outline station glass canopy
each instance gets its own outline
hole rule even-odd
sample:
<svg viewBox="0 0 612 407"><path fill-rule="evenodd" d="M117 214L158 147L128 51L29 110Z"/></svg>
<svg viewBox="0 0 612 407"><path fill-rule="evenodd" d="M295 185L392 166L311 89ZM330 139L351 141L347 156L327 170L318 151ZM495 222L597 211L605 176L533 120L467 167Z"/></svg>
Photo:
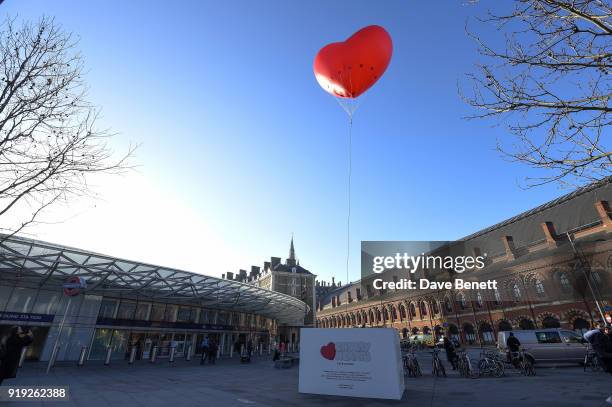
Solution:
<svg viewBox="0 0 612 407"><path fill-rule="evenodd" d="M61 290L62 284L71 276L83 277L88 282L84 294L103 295L124 298L146 299L163 302L184 303L217 309L259 314L276 320L280 323L294 323L302 320L308 309L307 305L297 298L251 285L180 270L117 258L109 256L25 238L0 234L0 280L8 280L20 285Z"/></svg>

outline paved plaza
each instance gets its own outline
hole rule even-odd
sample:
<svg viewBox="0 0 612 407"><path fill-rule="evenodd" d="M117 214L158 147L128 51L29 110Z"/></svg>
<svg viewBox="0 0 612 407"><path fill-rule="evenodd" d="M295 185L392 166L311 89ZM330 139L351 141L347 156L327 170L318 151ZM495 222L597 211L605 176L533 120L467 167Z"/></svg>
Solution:
<svg viewBox="0 0 612 407"><path fill-rule="evenodd" d="M46 376L44 364L30 364L21 369L18 379L5 381L2 385L70 385L71 400L67 402L49 402L5 403L9 405L80 406L86 407L109 406L226 406L277 406L281 407L304 406L365 407L405 405L450 407L455 406L542 406L559 407L582 406L611 406L603 401L612 394L612 376L604 373L584 372L581 367L539 367L536 377L523 377L509 371L504 378L466 379L451 371L448 378L432 379L429 368L430 356L427 352L421 352L419 358L425 374L420 378L406 378L406 391L402 401L390 401L298 394L298 368L275 369L267 356L257 358L250 364L240 364L237 359L220 361L215 365L200 366L198 360L170 362L161 360L155 365L143 361L132 366L123 361L116 361L110 366L92 362L84 367L59 366Z"/></svg>

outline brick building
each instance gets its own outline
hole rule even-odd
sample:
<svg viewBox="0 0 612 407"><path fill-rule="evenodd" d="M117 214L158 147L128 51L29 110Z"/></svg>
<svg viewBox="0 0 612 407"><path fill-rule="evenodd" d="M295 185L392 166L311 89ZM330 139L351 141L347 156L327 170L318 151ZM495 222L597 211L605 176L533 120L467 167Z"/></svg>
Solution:
<svg viewBox="0 0 612 407"><path fill-rule="evenodd" d="M290 323L281 324L278 328L278 341L293 343L299 342L299 328L304 327L312 327L314 322L316 313L315 300L315 275L300 265L296 255L293 237L290 244L289 255L283 264L280 257L271 257L269 261L264 262L263 267L253 266L248 274L246 270L240 270L236 275L231 272L224 274L223 278L254 285L263 288L292 296L301 300L308 305L309 309L303 318Z"/></svg>
<svg viewBox="0 0 612 407"><path fill-rule="evenodd" d="M317 326L322 327L395 327L403 338L416 333L448 334L465 343L494 343L498 331L550 327L560 327L582 331L599 321L612 304L612 223L610 205L612 201L612 177L576 190L576 191L461 239L461 244L472 253L487 253L487 263L483 269L476 271L479 280L494 279L498 282L497 290L368 290L364 290L365 283L361 281L338 287L319 283L321 295L317 299Z"/></svg>

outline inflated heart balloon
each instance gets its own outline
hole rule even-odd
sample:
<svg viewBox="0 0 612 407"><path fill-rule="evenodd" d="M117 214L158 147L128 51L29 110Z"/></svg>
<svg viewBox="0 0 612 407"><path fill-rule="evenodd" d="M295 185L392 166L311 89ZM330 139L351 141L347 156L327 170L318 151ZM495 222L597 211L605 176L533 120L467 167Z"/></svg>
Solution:
<svg viewBox="0 0 612 407"><path fill-rule="evenodd" d="M342 98L356 98L370 88L384 73L388 66L391 59L393 49L391 37L383 27L372 25L359 30L344 42L338 42L327 45L320 50L314 59L314 71L317 81L323 89L334 96Z"/></svg>

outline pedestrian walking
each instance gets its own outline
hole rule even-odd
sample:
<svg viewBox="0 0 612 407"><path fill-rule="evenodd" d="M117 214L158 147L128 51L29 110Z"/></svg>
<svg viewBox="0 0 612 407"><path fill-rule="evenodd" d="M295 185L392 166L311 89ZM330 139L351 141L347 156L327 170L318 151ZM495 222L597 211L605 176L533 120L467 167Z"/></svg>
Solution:
<svg viewBox="0 0 612 407"><path fill-rule="evenodd" d="M33 340L33 333L28 329L18 326L12 328L8 336L4 338L0 342L0 385L4 379L16 378L16 375L20 357L23 348L30 345Z"/></svg>
<svg viewBox="0 0 612 407"><path fill-rule="evenodd" d="M611 330L610 326L600 323L597 328L590 331L584 334L584 338L590 343L593 350L596 354L605 372L612 374L612 340L610 334Z"/></svg>

